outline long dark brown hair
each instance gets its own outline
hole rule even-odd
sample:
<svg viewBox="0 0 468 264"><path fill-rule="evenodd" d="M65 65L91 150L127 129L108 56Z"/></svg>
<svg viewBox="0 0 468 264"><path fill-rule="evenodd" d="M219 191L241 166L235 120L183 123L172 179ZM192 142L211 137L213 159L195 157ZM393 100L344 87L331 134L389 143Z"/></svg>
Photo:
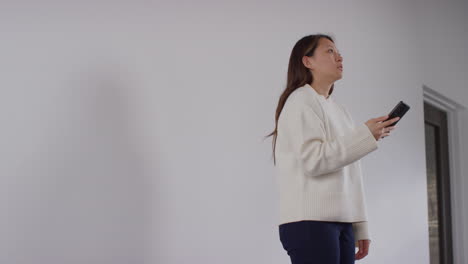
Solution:
<svg viewBox="0 0 468 264"><path fill-rule="evenodd" d="M292 50L289 61L286 86L280 97L276 110L275 119L275 130L264 138L267 138L273 135L273 143L272 141L274 163L276 166L276 157L275 153L278 121L279 117L287 99L292 92L298 88L303 86L306 84L312 84L313 80L313 76L310 70L303 64L302 60L303 56L313 56L321 38L326 38L333 42L334 42L331 36L323 34L317 34L313 35L309 35L302 38L295 44ZM329 95L332 94L334 88L334 84L330 87Z"/></svg>

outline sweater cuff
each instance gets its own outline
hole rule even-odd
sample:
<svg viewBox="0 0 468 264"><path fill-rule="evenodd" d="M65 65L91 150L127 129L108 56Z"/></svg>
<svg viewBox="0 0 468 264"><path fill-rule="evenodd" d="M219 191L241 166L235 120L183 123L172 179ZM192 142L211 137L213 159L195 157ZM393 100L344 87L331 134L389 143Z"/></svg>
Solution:
<svg viewBox="0 0 468 264"><path fill-rule="evenodd" d="M359 145L358 149L364 153L365 154L366 154L375 150L378 148L378 143L368 126L364 123L363 123L359 126L355 127L355 132L357 136L357 141Z"/></svg>
<svg viewBox="0 0 468 264"><path fill-rule="evenodd" d="M355 241L355 247L358 247L359 244L358 243L359 240L370 240L370 238L368 228L368 222L366 221L362 222L358 222L352 223L352 228L354 233Z"/></svg>

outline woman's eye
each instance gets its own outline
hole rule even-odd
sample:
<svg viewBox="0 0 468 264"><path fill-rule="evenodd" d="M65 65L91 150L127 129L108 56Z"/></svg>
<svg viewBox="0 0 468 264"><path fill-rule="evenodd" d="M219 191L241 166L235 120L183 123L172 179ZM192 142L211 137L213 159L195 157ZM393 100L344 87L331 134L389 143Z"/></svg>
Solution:
<svg viewBox="0 0 468 264"><path fill-rule="evenodd" d="M328 51L333 51L333 49L329 49Z"/></svg>

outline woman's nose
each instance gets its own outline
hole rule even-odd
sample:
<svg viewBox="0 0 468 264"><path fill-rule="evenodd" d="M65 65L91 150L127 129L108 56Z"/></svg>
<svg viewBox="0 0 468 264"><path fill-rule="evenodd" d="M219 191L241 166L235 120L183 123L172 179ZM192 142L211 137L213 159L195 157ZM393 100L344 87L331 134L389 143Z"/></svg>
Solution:
<svg viewBox="0 0 468 264"><path fill-rule="evenodd" d="M338 54L338 59L339 61L343 61L343 58L339 52Z"/></svg>

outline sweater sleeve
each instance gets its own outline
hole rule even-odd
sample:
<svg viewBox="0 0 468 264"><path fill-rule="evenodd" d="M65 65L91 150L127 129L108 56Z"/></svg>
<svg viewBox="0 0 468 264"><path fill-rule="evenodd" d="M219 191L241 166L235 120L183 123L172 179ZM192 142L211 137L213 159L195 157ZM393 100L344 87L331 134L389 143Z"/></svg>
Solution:
<svg viewBox="0 0 468 264"><path fill-rule="evenodd" d="M343 109L343 111L347 117L351 122L353 126L354 128L356 124L355 123L355 122L350 113L346 107L340 104L339 106Z"/></svg>
<svg viewBox="0 0 468 264"><path fill-rule="evenodd" d="M358 160L378 148L377 141L368 127L364 123L355 127L349 132L329 140L326 139L325 129L324 123L310 106L302 106L298 118L300 134L297 140L300 140L298 150L304 173L310 177L314 177L336 171Z"/></svg>
<svg viewBox="0 0 468 264"><path fill-rule="evenodd" d="M370 240L370 238L368 228L368 222L366 221L362 221L364 222L358 222L352 223L352 228L354 233L355 241L355 247L358 247L359 244L358 243L359 240Z"/></svg>

